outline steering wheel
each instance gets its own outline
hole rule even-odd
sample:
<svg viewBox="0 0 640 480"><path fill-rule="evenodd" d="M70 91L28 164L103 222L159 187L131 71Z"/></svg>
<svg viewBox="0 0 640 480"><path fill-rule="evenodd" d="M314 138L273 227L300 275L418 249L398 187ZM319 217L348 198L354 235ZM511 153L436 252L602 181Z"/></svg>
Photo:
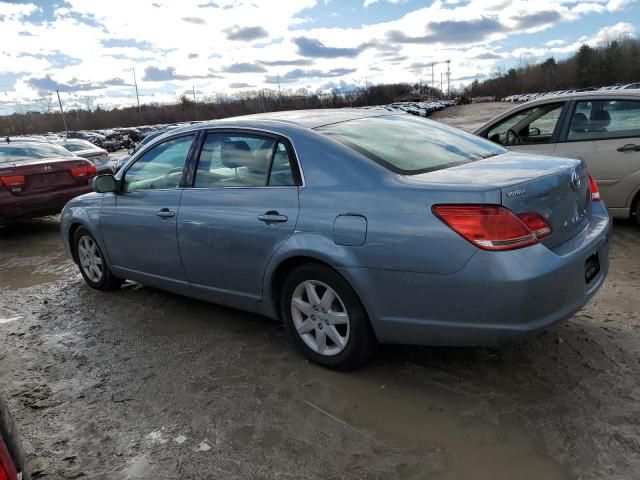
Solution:
<svg viewBox="0 0 640 480"><path fill-rule="evenodd" d="M513 129L509 129L506 133L506 144L509 145L517 145L522 143L522 140L518 134Z"/></svg>

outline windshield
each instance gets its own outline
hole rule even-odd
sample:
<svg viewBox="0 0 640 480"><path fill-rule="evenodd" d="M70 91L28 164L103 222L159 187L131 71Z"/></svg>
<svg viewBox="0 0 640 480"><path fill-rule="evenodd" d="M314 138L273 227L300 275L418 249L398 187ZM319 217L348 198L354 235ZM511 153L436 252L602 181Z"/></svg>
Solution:
<svg viewBox="0 0 640 480"><path fill-rule="evenodd" d="M17 145L7 145L0 147L0 163L10 163L32 159L40 159L66 157L72 156L68 150L58 146L49 144L33 143Z"/></svg>
<svg viewBox="0 0 640 480"><path fill-rule="evenodd" d="M439 123L407 115L390 115L364 118L323 126L317 130L339 141L345 145L363 154L394 172L407 175L422 173L441 169L504 153L505 149L479 137Z"/></svg>

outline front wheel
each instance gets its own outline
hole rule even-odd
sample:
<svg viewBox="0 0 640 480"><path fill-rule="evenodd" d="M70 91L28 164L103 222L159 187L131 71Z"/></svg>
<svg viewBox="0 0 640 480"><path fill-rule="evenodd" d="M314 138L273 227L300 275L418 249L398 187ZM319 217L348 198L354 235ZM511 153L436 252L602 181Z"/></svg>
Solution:
<svg viewBox="0 0 640 480"><path fill-rule="evenodd" d="M76 231L74 237L74 244L75 252L81 274L88 285L93 288L100 290L114 290L119 288L125 281L114 276L107 264L104 256L97 242L88 230L83 227L79 227Z"/></svg>
<svg viewBox="0 0 640 480"><path fill-rule="evenodd" d="M374 354L377 342L364 309L355 292L344 278L329 268L321 265L310 264L298 268L291 273L284 282L281 299L281 309L287 328L295 343L310 360L323 366L337 370L352 370L367 362Z"/></svg>

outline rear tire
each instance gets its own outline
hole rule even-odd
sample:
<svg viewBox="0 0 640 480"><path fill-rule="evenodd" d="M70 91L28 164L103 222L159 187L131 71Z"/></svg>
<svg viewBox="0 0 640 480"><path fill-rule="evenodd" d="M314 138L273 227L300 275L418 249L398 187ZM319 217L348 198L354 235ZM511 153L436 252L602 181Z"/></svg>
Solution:
<svg viewBox="0 0 640 480"><path fill-rule="evenodd" d="M280 299L282 316L288 330L294 342L308 359L322 366L341 371L353 370L366 363L375 353L377 342L365 310L355 292L344 278L328 267L317 264L306 264L292 271L284 281Z"/></svg>
<svg viewBox="0 0 640 480"><path fill-rule="evenodd" d="M635 204L634 212L632 213L635 213L635 220L637 225L640 226L640 194L639 197L636 201Z"/></svg>
<svg viewBox="0 0 640 480"><path fill-rule="evenodd" d="M98 290L115 290L119 289L125 280L119 278L114 275L109 268L104 255L97 242L90 232L85 227L79 227L74 234L74 251L80 272L87 284L91 287Z"/></svg>

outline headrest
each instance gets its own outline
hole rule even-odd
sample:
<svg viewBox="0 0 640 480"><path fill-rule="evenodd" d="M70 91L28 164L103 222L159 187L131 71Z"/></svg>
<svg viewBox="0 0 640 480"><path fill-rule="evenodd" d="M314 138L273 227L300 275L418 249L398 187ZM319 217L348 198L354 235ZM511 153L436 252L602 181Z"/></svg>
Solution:
<svg viewBox="0 0 640 480"><path fill-rule="evenodd" d="M245 141L240 140L238 141L226 141L221 144L221 158L223 165L229 168L236 168L248 166L252 166L255 162L254 156L249 146Z"/></svg>
<svg viewBox="0 0 640 480"><path fill-rule="evenodd" d="M587 130L589 123L588 119L586 115L582 113L576 113L573 118L571 125L571 132L584 132Z"/></svg>
<svg viewBox="0 0 640 480"><path fill-rule="evenodd" d="M594 113L592 118L590 127L593 129L602 129L607 127L611 122L611 118L609 112L605 110L599 110Z"/></svg>

